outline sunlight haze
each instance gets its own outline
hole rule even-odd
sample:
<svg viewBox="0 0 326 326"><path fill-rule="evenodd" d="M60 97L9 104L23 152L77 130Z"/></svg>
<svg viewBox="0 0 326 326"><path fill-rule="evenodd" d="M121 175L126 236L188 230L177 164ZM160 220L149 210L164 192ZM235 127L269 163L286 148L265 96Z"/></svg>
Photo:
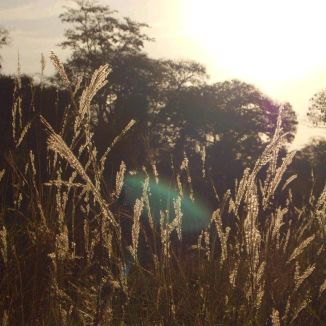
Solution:
<svg viewBox="0 0 326 326"><path fill-rule="evenodd" d="M322 0L276 0L272 1L250 0L245 1L235 0L114 0L110 1L102 0L100 2L118 10L120 14L149 24L148 34L156 40L146 45L145 50L150 56L178 59L193 59L205 65L212 82L235 78L254 84L262 91L277 101L289 101L298 113L300 119L305 116L309 101L313 94L326 87L326 45L324 41L326 2ZM37 73L40 69L39 59L41 51L46 54L53 50L64 59L68 54L56 46L64 39L63 33L66 26L62 25L58 17L64 5L69 5L72 1L62 0L2 0L0 6L0 15L1 25L9 29L12 40L10 46L2 49L4 73L15 73L17 64L17 52L20 51L22 70L27 73ZM53 73L52 69L48 67L48 74Z"/></svg>

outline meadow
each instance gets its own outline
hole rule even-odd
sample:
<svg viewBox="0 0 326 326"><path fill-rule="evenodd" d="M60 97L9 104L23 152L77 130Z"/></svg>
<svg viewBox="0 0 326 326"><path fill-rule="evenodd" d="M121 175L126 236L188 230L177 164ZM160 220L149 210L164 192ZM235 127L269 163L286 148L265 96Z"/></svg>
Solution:
<svg viewBox="0 0 326 326"><path fill-rule="evenodd" d="M25 100L20 92L21 80L17 74L11 114L11 136L14 146L5 153L0 173L0 317L3 325L282 325L325 325L326 319L326 186L317 196L313 193L299 205L293 202L292 185L298 176L287 173L296 153L283 151L288 134L283 131L281 108L273 135L254 164L244 170L234 189L226 191L204 224L196 227L196 216L200 217L200 206L192 192L191 159L185 156L180 166L176 167L168 191L169 199L159 199L161 192L154 196L155 187L163 188L163 182L155 165L134 172L122 161L111 184L105 179L105 171L113 150L134 127L135 122L132 118L120 131L106 151L97 150L92 129L92 101L100 90L107 87L108 65L100 66L84 88L70 81L61 62L54 53L51 59L69 95L69 105L64 108L59 129L52 126L42 113L33 111L32 98L29 113L24 112L22 104ZM136 174L140 189L131 203L123 205L127 180Z"/></svg>

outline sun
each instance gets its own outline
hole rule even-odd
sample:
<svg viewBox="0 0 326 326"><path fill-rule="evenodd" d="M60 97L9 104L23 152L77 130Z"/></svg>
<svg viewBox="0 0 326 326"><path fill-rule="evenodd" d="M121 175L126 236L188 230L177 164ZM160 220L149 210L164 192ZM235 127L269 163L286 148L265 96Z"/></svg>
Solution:
<svg viewBox="0 0 326 326"><path fill-rule="evenodd" d="M288 83L299 78L302 78L326 62L326 44L323 40L326 24L323 16L326 8L326 2L321 0L315 1L308 1L276 0L272 1L250 0L183 0L184 16L187 34L206 52L212 65L227 72L231 76L241 78L259 83Z"/></svg>

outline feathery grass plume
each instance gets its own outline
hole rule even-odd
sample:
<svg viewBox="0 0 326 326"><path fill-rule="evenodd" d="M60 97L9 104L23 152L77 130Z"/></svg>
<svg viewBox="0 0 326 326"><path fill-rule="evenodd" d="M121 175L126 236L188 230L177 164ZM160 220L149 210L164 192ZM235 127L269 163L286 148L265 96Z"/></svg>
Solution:
<svg viewBox="0 0 326 326"><path fill-rule="evenodd" d="M289 260L288 258L288 263L294 260L295 259L304 252L304 251L315 238L315 235L312 235L306 239L297 247L294 250L290 256Z"/></svg>
<svg viewBox="0 0 326 326"><path fill-rule="evenodd" d="M203 249L202 244L203 236L203 232L202 230L198 237L197 242L197 247L198 251L202 250Z"/></svg>
<svg viewBox="0 0 326 326"><path fill-rule="evenodd" d="M18 49L17 58L17 69L16 78L18 90L19 88L20 90L22 85L21 80L21 68L20 53Z"/></svg>
<svg viewBox="0 0 326 326"><path fill-rule="evenodd" d="M82 75L78 75L77 78L75 87L73 93L73 94L75 97L77 93L80 89L81 84L83 80L83 76Z"/></svg>
<svg viewBox="0 0 326 326"><path fill-rule="evenodd" d="M206 148L205 146L201 146L203 147L201 148L199 153L200 153L201 160L202 164L202 177L205 178L206 176L206 171L205 167L206 159Z"/></svg>
<svg viewBox="0 0 326 326"><path fill-rule="evenodd" d="M188 166L189 162L189 161L186 155L185 154L184 152L184 157L182 163L181 161L180 171L186 170Z"/></svg>
<svg viewBox="0 0 326 326"><path fill-rule="evenodd" d="M182 162L180 167L180 171L185 171L186 173L187 181L189 189L189 198L193 201L195 200L194 195L194 193L192 185L192 179L190 173L189 164L189 160L185 152L184 153L184 158Z"/></svg>
<svg viewBox="0 0 326 326"><path fill-rule="evenodd" d="M56 247L55 254L57 259L62 260L68 257L69 253L70 253L69 244L68 230L66 226L64 225L61 232L57 235L56 234L55 247Z"/></svg>
<svg viewBox="0 0 326 326"><path fill-rule="evenodd" d="M297 179L298 176L299 175L295 174L293 175L288 178L287 179L282 187L282 191L284 191L287 187L287 186L293 182L293 181Z"/></svg>
<svg viewBox="0 0 326 326"><path fill-rule="evenodd" d="M37 172L35 166L35 156L32 150L30 150L29 153L29 161L32 172L32 181L33 189L35 193L35 196L34 196L36 203L36 205L38 209L43 226L46 226L47 223L45 215L41 201L41 197L39 192L38 187L36 183L36 176Z"/></svg>
<svg viewBox="0 0 326 326"><path fill-rule="evenodd" d="M12 138L15 144L16 142L16 123L17 107L17 101L15 100L13 104L11 112L12 114L12 124L11 128L12 132Z"/></svg>
<svg viewBox="0 0 326 326"><path fill-rule="evenodd" d="M156 184L160 183L159 182L159 176L156 165L154 162L152 165L151 163L152 170L155 180Z"/></svg>
<svg viewBox="0 0 326 326"><path fill-rule="evenodd" d="M22 142L24 138L31 126L31 121L27 123L23 129L21 133L19 138L16 143L16 150L19 147Z"/></svg>
<svg viewBox="0 0 326 326"><path fill-rule="evenodd" d="M18 53L17 72L15 80L15 86L13 94L13 100L12 113L12 135L15 145L17 141L16 136L17 138L17 133L22 130L22 97L20 93L21 87L22 89L21 74L21 70L20 59L19 50Z"/></svg>
<svg viewBox="0 0 326 326"><path fill-rule="evenodd" d="M261 304L263 299L264 293L265 283L264 279L265 273L266 263L264 262L262 262L258 268L258 269L254 276L255 276L255 285L256 289L255 298L255 304L257 311L261 308Z"/></svg>
<svg viewBox="0 0 326 326"><path fill-rule="evenodd" d="M114 197L117 198L120 196L122 189L124 181L124 178L126 170L126 166L123 160L120 165L119 171L118 171L116 175L115 186Z"/></svg>
<svg viewBox="0 0 326 326"><path fill-rule="evenodd" d="M129 122L121 132L118 136L115 137L111 144L106 150L103 154L99 162L100 162L99 174L102 175L103 171L104 171L105 163L108 157L108 155L112 149L116 144L132 127L132 126L137 122L133 119L129 121Z"/></svg>
<svg viewBox="0 0 326 326"><path fill-rule="evenodd" d="M176 229L177 234L180 241L182 240L182 219L183 215L181 207L181 197L179 196L178 195L177 199L173 200L173 204L175 213Z"/></svg>
<svg viewBox="0 0 326 326"><path fill-rule="evenodd" d="M138 245L140 228L140 217L143 210L144 206L143 200L137 198L134 207L133 221L132 230L132 245L130 248L130 250L135 260L139 259L137 253L138 249Z"/></svg>
<svg viewBox="0 0 326 326"><path fill-rule="evenodd" d="M303 215L303 211L299 212L298 213L298 219L301 219L302 221L298 227L296 231L296 238L301 240L307 232L311 226L313 222L313 219L310 219L306 221L303 223L304 216Z"/></svg>
<svg viewBox="0 0 326 326"><path fill-rule="evenodd" d="M235 214L239 213L238 212L238 209L246 192L250 175L250 169L248 168L246 168L243 173L243 175L239 183L236 193L235 202L234 200Z"/></svg>
<svg viewBox="0 0 326 326"><path fill-rule="evenodd" d="M325 184L324 188L317 200L315 211L315 216L317 219L321 228L322 235L324 240L326 240L326 184Z"/></svg>
<svg viewBox="0 0 326 326"><path fill-rule="evenodd" d="M236 287L236 283L238 272L240 261L241 260L235 260L235 261L234 265L229 274L229 281L233 289Z"/></svg>
<svg viewBox="0 0 326 326"><path fill-rule="evenodd" d="M267 208L269 202L271 197L272 197L281 181L282 177L287 169L287 167L291 164L294 157L296 153L296 151L295 151L288 153L284 159L280 167L276 169L272 179L269 183L265 185L264 189L263 208Z"/></svg>
<svg viewBox="0 0 326 326"><path fill-rule="evenodd" d="M143 171L144 171L146 177L145 178L143 187L142 198L144 205L144 207L147 211L147 215L150 227L154 232L154 220L151 211L150 203L149 201L150 183L149 184L150 179L149 176L145 168L146 167L143 167Z"/></svg>
<svg viewBox="0 0 326 326"><path fill-rule="evenodd" d="M15 144L17 143L17 136L18 132L22 130L22 97L20 93L21 85L20 68L18 68L17 76L16 77L15 82L15 86L13 94L13 103L11 113L12 122L11 126L12 132L12 138Z"/></svg>
<svg viewBox="0 0 326 326"><path fill-rule="evenodd" d="M326 278L321 285L319 289L319 296L321 296L326 289Z"/></svg>
<svg viewBox="0 0 326 326"><path fill-rule="evenodd" d="M229 233L231 229L228 226L225 230L225 233L223 230L222 220L220 212L220 209L214 211L212 215L211 220L215 225L220 241L221 245L221 252L220 261L221 267L227 258L228 251L227 249L227 245Z"/></svg>
<svg viewBox="0 0 326 326"><path fill-rule="evenodd" d="M308 293L302 301L301 303L294 312L289 324L293 324L293 323L298 317L301 312L310 304L311 300L310 294Z"/></svg>
<svg viewBox="0 0 326 326"><path fill-rule="evenodd" d="M161 237L160 237L162 248L162 255L164 259L165 262L170 256L170 237L168 221L168 211L166 210L164 211L160 210L160 233Z"/></svg>
<svg viewBox="0 0 326 326"><path fill-rule="evenodd" d="M271 316L272 326L281 326L280 318L279 315L279 311L273 308Z"/></svg>
<svg viewBox="0 0 326 326"><path fill-rule="evenodd" d="M77 133L85 116L90 116L90 112L89 112L92 100L99 90L103 88L107 83L107 78L110 72L108 64L101 66L96 70L95 70L93 74L90 82L87 88L83 91L81 96L79 105L79 109L74 125L74 132Z"/></svg>
<svg viewBox="0 0 326 326"><path fill-rule="evenodd" d="M61 233L64 223L66 205L68 200L68 190L63 192L62 187L62 182L63 182L61 178L62 172L61 168L60 166L56 172L57 176L57 180L48 182L49 185L54 185L56 188L56 192L55 196L56 202L56 211L58 215L58 222L59 230Z"/></svg>
<svg viewBox="0 0 326 326"><path fill-rule="evenodd" d="M177 186L180 198L181 197L183 197L183 189L181 179L179 174L177 174L176 179Z"/></svg>
<svg viewBox="0 0 326 326"><path fill-rule="evenodd" d="M95 199L99 205L101 209L103 215L117 228L117 223L114 218L114 217L109 208L107 202L103 198L100 193L100 189L96 188L95 186L85 171L83 167L76 157L61 137L61 136L57 134L45 119L41 115L41 121L46 128L49 135L47 142L49 148L54 152L55 152L67 161L69 164L79 175L85 182L85 187L91 190L93 194Z"/></svg>
<svg viewBox="0 0 326 326"><path fill-rule="evenodd" d="M326 183L324 187L324 188L319 197L317 202L316 209L319 210L323 210L321 209L326 208ZM326 211L325 209L324 212Z"/></svg>
<svg viewBox="0 0 326 326"><path fill-rule="evenodd" d="M279 249L280 247L280 230L281 228L284 224L283 220L284 216L288 211L288 209L286 208L280 209L282 208L277 208L276 212L273 216L271 223L271 229L272 227L271 236L271 240L274 240L276 244L276 248Z"/></svg>
<svg viewBox="0 0 326 326"><path fill-rule="evenodd" d="M273 151L270 163L269 163L264 182L264 188L265 188L271 183L276 172L278 156L279 154L279 149L280 149L277 145L273 150Z"/></svg>
<svg viewBox="0 0 326 326"><path fill-rule="evenodd" d="M32 150L29 151L30 165L32 169L33 177L37 176L36 175L35 160L35 156Z"/></svg>
<svg viewBox="0 0 326 326"><path fill-rule="evenodd" d="M5 169L1 169L3 170L0 170L0 183L5 173Z"/></svg>
<svg viewBox="0 0 326 326"><path fill-rule="evenodd" d="M249 176L248 177L246 190L245 195L245 200L247 200L250 195L250 190L255 182L258 173L262 167L271 162L272 162L272 165L275 164L276 157L279 150L283 145L286 140L287 133L283 133L281 125L282 123L282 106L279 111L276 128L272 139L268 145L265 148L263 152L257 160ZM272 176L270 176L267 180L273 180ZM266 189L266 184L265 187Z"/></svg>
<svg viewBox="0 0 326 326"><path fill-rule="evenodd" d="M0 253L3 260L5 264L7 263L8 259L8 251L7 234L7 230L5 226L3 226L0 230Z"/></svg>
<svg viewBox="0 0 326 326"><path fill-rule="evenodd" d="M297 291L305 280L314 272L316 266L314 264L309 266L308 266L306 270L300 275L298 271L298 273L295 273L294 282L295 280L295 287L294 291Z"/></svg>
<svg viewBox="0 0 326 326"><path fill-rule="evenodd" d="M244 230L245 238L246 250L249 256L254 259L253 261L255 266L259 255L258 251L260 246L261 236L259 231L257 227L257 219L259 210L259 206L257 194L257 188L252 186L251 196L249 199L246 217L244 221Z"/></svg>
<svg viewBox="0 0 326 326"><path fill-rule="evenodd" d="M63 65L57 55L52 51L51 51L50 55L50 59L56 70L59 74L63 82L65 87L68 89L70 88L71 84L68 77L66 73Z"/></svg>
<svg viewBox="0 0 326 326"><path fill-rule="evenodd" d="M178 218L174 218L172 222L170 224L169 221L169 211L167 210L164 211L160 210L160 232L161 238L162 252L162 256L163 256L165 260L169 258L170 258L170 237L171 233L175 230L178 232L177 228L179 227L179 222L180 220ZM180 235L182 234L178 234L178 236Z"/></svg>
<svg viewBox="0 0 326 326"><path fill-rule="evenodd" d="M210 262L211 256L210 239L210 234L208 230L204 230L203 233L204 247L205 253L207 260L209 260Z"/></svg>
<svg viewBox="0 0 326 326"><path fill-rule="evenodd" d="M40 84L41 88L43 88L44 80L44 74L46 66L46 61L45 57L43 53L41 53L41 57L40 61L41 65L41 77Z"/></svg>
<svg viewBox="0 0 326 326"><path fill-rule="evenodd" d="M283 246L282 245L283 253L285 253L288 247L289 242L291 233L291 227L290 227L292 223L291 222L293 221L290 221L287 233L283 241L282 240Z"/></svg>

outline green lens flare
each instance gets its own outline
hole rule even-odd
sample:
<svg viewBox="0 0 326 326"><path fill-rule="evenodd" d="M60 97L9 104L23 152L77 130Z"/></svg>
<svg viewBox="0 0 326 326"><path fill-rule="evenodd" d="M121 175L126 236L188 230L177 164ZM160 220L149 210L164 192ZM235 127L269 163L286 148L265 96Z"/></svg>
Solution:
<svg viewBox="0 0 326 326"><path fill-rule="evenodd" d="M153 180L149 180L149 199L151 211L154 219L154 222L158 224L160 217L160 210L168 210L170 222L175 218L175 214L173 206L173 202L178 198L179 194L168 182L160 180L158 184ZM197 199L196 201L192 201L186 193L181 200L181 207L183 215L182 222L182 228L184 232L194 232L199 231L208 225L210 213L208 209ZM136 199L142 196L144 182L144 178L134 175L129 175L125 177L124 191L126 205L132 205L135 203Z"/></svg>

